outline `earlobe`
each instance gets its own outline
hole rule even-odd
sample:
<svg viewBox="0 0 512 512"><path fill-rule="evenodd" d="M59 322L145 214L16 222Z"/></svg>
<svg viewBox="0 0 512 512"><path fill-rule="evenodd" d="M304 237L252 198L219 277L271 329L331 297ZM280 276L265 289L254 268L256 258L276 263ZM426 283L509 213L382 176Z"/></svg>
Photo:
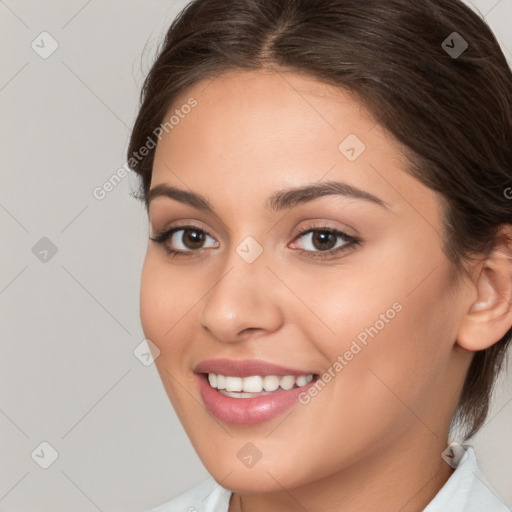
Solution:
<svg viewBox="0 0 512 512"><path fill-rule="evenodd" d="M461 321L457 338L457 344L466 349L472 351L484 350L500 340L512 326L512 225L506 225L502 234L500 240L492 252L480 265L480 271L473 282L476 295Z"/></svg>

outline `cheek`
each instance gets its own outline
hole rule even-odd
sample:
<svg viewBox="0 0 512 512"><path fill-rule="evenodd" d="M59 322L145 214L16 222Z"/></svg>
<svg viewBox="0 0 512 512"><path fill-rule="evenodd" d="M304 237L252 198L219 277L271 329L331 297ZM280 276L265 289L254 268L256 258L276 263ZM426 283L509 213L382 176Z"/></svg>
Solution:
<svg viewBox="0 0 512 512"><path fill-rule="evenodd" d="M380 244L378 254L369 250L343 265L329 269L316 269L305 277L296 276L297 295L306 298L311 313L303 317L301 328L328 362L325 370L334 376L328 385L336 397L336 403L342 403L369 419L368 412L379 408L383 416L391 417L394 403L401 407L398 396L412 406L422 407L441 387L446 374L456 333L456 319L450 317L449 312L455 306L452 290L448 285L448 262L438 249L421 248L423 258L413 257L410 239L403 242Z"/></svg>
<svg viewBox="0 0 512 512"><path fill-rule="evenodd" d="M184 354L188 345L187 332L187 315L192 313L191 309L201 295L199 290L195 290L193 281L186 277L186 273L168 264L152 250L148 248L141 274L140 297L140 317L142 327L145 337L153 342L160 350L160 354L155 360L155 364L169 399L177 415L182 423L188 424L189 409L194 407L195 402L190 400L190 396L183 390L190 389L196 384L192 381L186 382L190 377L188 372L184 375L180 374Z"/></svg>
<svg viewBox="0 0 512 512"><path fill-rule="evenodd" d="M167 306L163 288L161 284L163 276L159 276L160 272L159 266L148 250L144 262L141 275L140 294L140 318L143 331L146 338L149 339L162 350L162 340L164 332L165 311L172 311Z"/></svg>
<svg viewBox="0 0 512 512"><path fill-rule="evenodd" d="M427 238L423 232L416 233L404 231L400 237L386 236L373 247L369 247L331 269L315 269L319 276L309 274L301 279L301 289L304 294L309 287L308 299L312 310L317 311L331 331L330 339L348 342L359 336L361 342L387 338L387 347L406 352L417 345L423 346L422 338L437 336L440 327L444 327L451 322L447 311L453 308L453 290L448 284L448 261L439 247ZM322 270L325 275L321 277Z"/></svg>
<svg viewBox="0 0 512 512"><path fill-rule="evenodd" d="M201 297L201 291L196 280L190 279L182 268L168 264L152 250L148 248L141 275L140 298L140 317L144 336L154 342L164 356L171 350L180 352L180 340L184 341L182 345L186 345L186 340L181 330L187 321L187 315L193 314L193 308L199 301Z"/></svg>

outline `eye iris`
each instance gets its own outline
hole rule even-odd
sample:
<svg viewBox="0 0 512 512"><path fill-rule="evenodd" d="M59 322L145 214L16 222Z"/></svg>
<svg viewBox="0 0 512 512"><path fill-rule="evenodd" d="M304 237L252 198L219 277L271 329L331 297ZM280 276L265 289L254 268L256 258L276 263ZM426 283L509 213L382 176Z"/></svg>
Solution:
<svg viewBox="0 0 512 512"><path fill-rule="evenodd" d="M184 231L182 239L186 247L190 249L194 249L201 248L201 246L204 242L204 233L200 231L188 229ZM186 236L187 233L190 236Z"/></svg>
<svg viewBox="0 0 512 512"><path fill-rule="evenodd" d="M335 246L336 242L336 237L333 233L326 231L317 231L313 233L313 244L316 249L327 250L331 249ZM324 244L327 242L328 247ZM317 241L319 243L317 246Z"/></svg>

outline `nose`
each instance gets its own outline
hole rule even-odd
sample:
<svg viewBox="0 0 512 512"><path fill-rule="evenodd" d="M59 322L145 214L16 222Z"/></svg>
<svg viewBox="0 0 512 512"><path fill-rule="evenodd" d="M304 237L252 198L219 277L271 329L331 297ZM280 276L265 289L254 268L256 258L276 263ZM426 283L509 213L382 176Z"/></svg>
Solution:
<svg viewBox="0 0 512 512"><path fill-rule="evenodd" d="M202 306L199 319L202 328L219 341L229 343L240 341L252 332L266 333L273 332L279 329L284 321L281 306L283 301L278 299L278 281L273 274L267 267L263 254L251 263L246 262L233 250L209 291L201 302Z"/></svg>

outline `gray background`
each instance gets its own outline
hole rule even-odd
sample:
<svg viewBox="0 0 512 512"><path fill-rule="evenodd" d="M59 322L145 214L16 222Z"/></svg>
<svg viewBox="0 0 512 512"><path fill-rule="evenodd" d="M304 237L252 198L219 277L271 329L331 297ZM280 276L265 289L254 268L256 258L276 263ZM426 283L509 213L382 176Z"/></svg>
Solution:
<svg viewBox="0 0 512 512"><path fill-rule="evenodd" d="M2 332L0 367L0 511L141 511L167 500L207 475L169 404L154 365L145 366L132 352L144 339L138 316L139 281L148 233L144 206L129 195L137 189L137 180L131 174L100 201L92 193L125 163L126 146L137 109L139 90L165 30L186 1L145 0L136 2L86 0L0 0L0 35L1 168L0 211L2 246L0 272L0 309ZM501 378L487 424L474 441L483 472L508 502L512 504L512 435L512 378ZM475 0L473 4L486 18L499 39L510 63L512 46L512 0ZM52 43L45 31L59 44L57 50L45 59L30 46L34 40L39 52L49 51ZM51 450L39 444L46 440L58 453L58 458L45 470L39 465L51 462Z"/></svg>

